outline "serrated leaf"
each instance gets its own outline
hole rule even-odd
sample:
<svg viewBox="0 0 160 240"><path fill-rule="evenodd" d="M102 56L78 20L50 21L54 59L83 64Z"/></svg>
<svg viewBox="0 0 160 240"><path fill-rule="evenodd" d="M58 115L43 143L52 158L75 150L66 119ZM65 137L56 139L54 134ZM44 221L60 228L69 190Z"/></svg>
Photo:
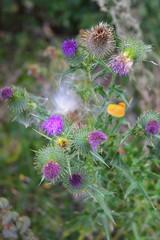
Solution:
<svg viewBox="0 0 160 240"><path fill-rule="evenodd" d="M108 73L111 73L112 72L110 68L102 59L94 58L94 61L102 66L108 70Z"/></svg>
<svg viewBox="0 0 160 240"><path fill-rule="evenodd" d="M108 96L107 95L103 89L103 86L99 85L97 86L95 86L94 89L95 93L97 93L104 97Z"/></svg>
<svg viewBox="0 0 160 240"><path fill-rule="evenodd" d="M96 192L93 193L93 194L95 198L103 210L104 212L113 223L115 224L115 223L110 210L107 205L107 204L102 196L100 195Z"/></svg>
<svg viewBox="0 0 160 240"><path fill-rule="evenodd" d="M80 68L79 64L78 66L70 66L70 68L66 70L66 71L62 73L60 77L60 82L64 76L70 73L72 73L76 71L76 70Z"/></svg>
<svg viewBox="0 0 160 240"><path fill-rule="evenodd" d="M142 194L146 199L151 206L152 207L155 209L155 208L152 202L143 188L136 180L133 175L128 166L121 160L119 163L119 165L116 165L116 167L122 170L131 182L131 183L135 185L135 186Z"/></svg>

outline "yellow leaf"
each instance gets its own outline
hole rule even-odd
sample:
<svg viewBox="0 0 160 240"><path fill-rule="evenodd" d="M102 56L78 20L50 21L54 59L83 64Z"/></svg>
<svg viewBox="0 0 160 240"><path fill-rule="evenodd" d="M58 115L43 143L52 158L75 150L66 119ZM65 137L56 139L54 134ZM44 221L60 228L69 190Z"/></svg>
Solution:
<svg viewBox="0 0 160 240"><path fill-rule="evenodd" d="M111 115L115 117L123 117L125 114L125 110L126 104L123 102L118 103L120 104L112 104L108 105L107 110L107 112Z"/></svg>

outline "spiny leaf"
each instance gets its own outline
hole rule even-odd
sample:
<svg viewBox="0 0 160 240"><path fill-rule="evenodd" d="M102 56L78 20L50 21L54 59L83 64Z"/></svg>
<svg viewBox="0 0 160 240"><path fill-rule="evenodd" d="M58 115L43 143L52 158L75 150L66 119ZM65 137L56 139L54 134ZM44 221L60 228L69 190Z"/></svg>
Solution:
<svg viewBox="0 0 160 240"><path fill-rule="evenodd" d="M51 141L53 139L44 134L34 129L33 129L35 132L46 138Z"/></svg>
<svg viewBox="0 0 160 240"><path fill-rule="evenodd" d="M119 161L119 165L116 165L116 167L122 170L131 182L131 183L135 185L135 186L142 194L153 208L155 209L155 208L152 202L143 188L136 180L133 175L128 166L121 160Z"/></svg>
<svg viewBox="0 0 160 240"><path fill-rule="evenodd" d="M104 212L113 223L115 224L115 223L110 210L107 205L103 197L96 192L93 193L93 194L95 198L103 210Z"/></svg>
<svg viewBox="0 0 160 240"><path fill-rule="evenodd" d="M111 168L109 166L100 155L96 152L91 150L90 152L91 156L92 157L96 160L98 160L104 164L108 167Z"/></svg>
<svg viewBox="0 0 160 240"><path fill-rule="evenodd" d="M76 71L76 70L80 68L79 64L78 66L70 66L70 68L66 70L66 71L62 73L60 77L60 82L64 76L70 73L72 73Z"/></svg>
<svg viewBox="0 0 160 240"><path fill-rule="evenodd" d="M110 240L110 235L108 221L107 217L103 214L102 217L102 224L106 234L106 239L109 240Z"/></svg>

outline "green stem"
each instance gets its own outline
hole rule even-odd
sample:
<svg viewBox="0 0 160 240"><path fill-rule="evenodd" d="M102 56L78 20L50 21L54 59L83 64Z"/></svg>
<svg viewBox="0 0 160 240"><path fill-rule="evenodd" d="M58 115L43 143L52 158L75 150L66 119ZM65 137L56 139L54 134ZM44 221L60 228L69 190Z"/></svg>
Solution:
<svg viewBox="0 0 160 240"><path fill-rule="evenodd" d="M113 91L113 89L116 77L116 74L113 74L112 77L111 83L110 84L108 93L107 100L108 101Z"/></svg>
<svg viewBox="0 0 160 240"><path fill-rule="evenodd" d="M87 92L85 91L84 98L85 107L86 111L86 115L89 127L91 125L90 120L90 119L87 109L88 105L87 96ZM84 85L85 90L87 89L88 82L87 75L86 73L86 75Z"/></svg>

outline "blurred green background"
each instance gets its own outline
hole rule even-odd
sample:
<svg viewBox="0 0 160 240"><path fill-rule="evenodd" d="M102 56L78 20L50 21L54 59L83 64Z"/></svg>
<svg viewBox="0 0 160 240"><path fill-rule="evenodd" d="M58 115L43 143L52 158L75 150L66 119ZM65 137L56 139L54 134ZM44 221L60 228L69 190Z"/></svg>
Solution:
<svg viewBox="0 0 160 240"><path fill-rule="evenodd" d="M123 33L141 37L146 43L153 45L153 58L155 62L159 63L160 49L160 33L159 29L160 23L160 0L133 0L115 1L108 0L104 1L78 0L0 0L0 88L5 86L14 85L21 85L36 94L43 94L43 89L47 89L48 84L54 85L54 74L64 71L67 67L61 49L62 42L67 39L76 37L80 29L88 28L102 21L113 24L118 34L123 34L118 27L121 26ZM30 127L26 129L24 126L12 121L5 104L0 103L0 196L6 197L16 211L23 215L29 216L32 222L32 229L37 237L41 240L66 239L70 240L75 239L104 239L103 236L78 238L83 229L75 228L75 233L68 233L69 236L64 237L63 233L67 230L67 221L73 220L83 209L83 202L74 200L71 195L64 190L61 185L53 186L46 184L39 186L40 178L35 171L33 165L34 154L30 149L39 149L45 142L34 133ZM132 84L132 90L129 94L136 96L135 109L139 112L151 106L156 110L160 110L159 97L160 92L159 83L159 78L160 68L153 65L146 65L149 66L147 70L139 74L143 91L140 95L136 85ZM54 46L56 49L56 55L51 59L44 54L45 50L49 46ZM28 75L27 73L30 66L36 66L37 74ZM152 81L152 91L148 90L146 86L147 77ZM116 231L113 235L113 239L125 239L116 237ZM131 147L130 152L139 151ZM129 26L132 20L133 25ZM147 240L150 238L142 238Z"/></svg>

